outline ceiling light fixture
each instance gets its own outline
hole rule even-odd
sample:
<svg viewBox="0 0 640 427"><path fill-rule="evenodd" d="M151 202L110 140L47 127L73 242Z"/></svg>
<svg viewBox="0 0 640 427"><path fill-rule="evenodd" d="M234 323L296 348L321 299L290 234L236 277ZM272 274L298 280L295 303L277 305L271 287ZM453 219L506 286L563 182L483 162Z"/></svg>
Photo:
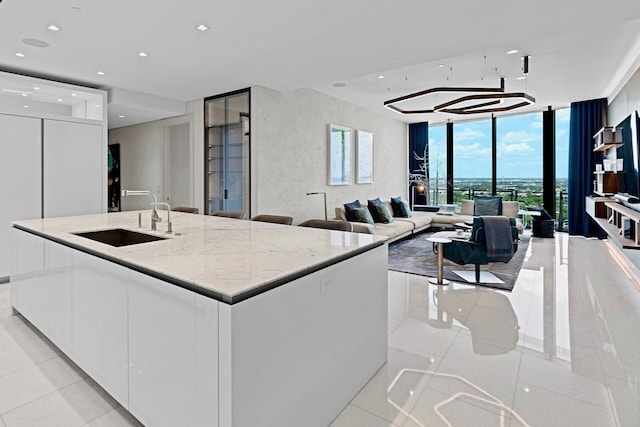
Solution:
<svg viewBox="0 0 640 427"><path fill-rule="evenodd" d="M120 115L117 117L121 118L125 118L125 116L124 115Z"/></svg>
<svg viewBox="0 0 640 427"><path fill-rule="evenodd" d="M515 79L517 80L523 80L527 77L524 76L520 76Z"/></svg>
<svg viewBox="0 0 640 427"><path fill-rule="evenodd" d="M194 28L198 29L196 30L203 31L203 32L209 29L209 27L203 24L200 24Z"/></svg>
<svg viewBox="0 0 640 427"><path fill-rule="evenodd" d="M436 87L385 101L383 105L388 108L403 114L419 114L440 112L445 113L466 115L471 114L503 112L534 104L536 99L525 92L505 92L505 79L500 77L500 87ZM433 102L437 102L437 93L470 93L451 100L434 105L429 108L413 109L404 109L396 105L402 102L426 96L432 94L436 95ZM529 56L524 56L523 71L528 74Z"/></svg>
<svg viewBox="0 0 640 427"><path fill-rule="evenodd" d="M98 71L97 74L98 75L103 76L106 74L102 71Z"/></svg>
<svg viewBox="0 0 640 427"><path fill-rule="evenodd" d="M439 68L443 68L444 66L444 64L439 64L438 66Z"/></svg>
<svg viewBox="0 0 640 427"><path fill-rule="evenodd" d="M34 87L34 90L40 90L40 88L38 87Z"/></svg>
<svg viewBox="0 0 640 427"><path fill-rule="evenodd" d="M26 108L29 108L29 105L25 105L22 107Z"/></svg>
<svg viewBox="0 0 640 427"><path fill-rule="evenodd" d="M378 75L377 78L379 79L383 79L386 77L383 75Z"/></svg>
<svg viewBox="0 0 640 427"><path fill-rule="evenodd" d="M26 56L25 54L21 52L17 52L16 54L15 52L15 56L20 57L21 57L21 58Z"/></svg>
<svg viewBox="0 0 640 427"><path fill-rule="evenodd" d="M60 30L60 27L59 27L55 25L49 25L47 28L52 31L56 32Z"/></svg>
<svg viewBox="0 0 640 427"><path fill-rule="evenodd" d="M24 97L29 96L27 95L29 94L25 93L20 94Z"/></svg>
<svg viewBox="0 0 640 427"><path fill-rule="evenodd" d="M142 51L141 50L138 54L138 56L142 57L146 57L149 55L146 52Z"/></svg>
<svg viewBox="0 0 640 427"><path fill-rule="evenodd" d="M63 102L63 99L59 98L56 100L59 102Z"/></svg>
<svg viewBox="0 0 640 427"><path fill-rule="evenodd" d="M517 49L513 49L506 52L508 53L506 54L510 55L518 53L518 50Z"/></svg>
<svg viewBox="0 0 640 427"><path fill-rule="evenodd" d="M72 96L74 97L78 95L75 93L71 93L71 97Z"/></svg>

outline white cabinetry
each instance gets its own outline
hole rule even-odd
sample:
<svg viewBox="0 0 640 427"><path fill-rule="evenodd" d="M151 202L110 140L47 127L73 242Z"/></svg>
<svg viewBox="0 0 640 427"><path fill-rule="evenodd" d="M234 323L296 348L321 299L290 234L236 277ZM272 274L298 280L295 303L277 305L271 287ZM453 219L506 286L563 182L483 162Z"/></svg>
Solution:
<svg viewBox="0 0 640 427"><path fill-rule="evenodd" d="M73 360L126 408L128 404L128 356L127 339L128 329L127 306L127 279L128 269L118 265L73 249Z"/></svg>
<svg viewBox="0 0 640 427"><path fill-rule="evenodd" d="M21 219L32 219L41 217L41 146L40 142L41 132L41 119L13 116L0 114L0 158L2 162L0 169L0 278L8 276L10 268L10 240L11 232L10 221Z"/></svg>
<svg viewBox="0 0 640 427"><path fill-rule="evenodd" d="M99 125L51 120L44 120L43 137L43 150L44 156L43 171L44 217L52 217L91 214L104 212L105 201L106 175L106 169L105 146L103 136L103 127Z"/></svg>
<svg viewBox="0 0 640 427"><path fill-rule="evenodd" d="M71 249L28 233L14 230L13 238L16 255L13 260L12 279L12 304L66 354L71 356L72 348L72 314L71 310L72 302L72 273Z"/></svg>
<svg viewBox="0 0 640 427"><path fill-rule="evenodd" d="M129 278L129 367L129 410L145 425L173 427L178 425L193 426L213 426L212 420L217 420L217 342L217 302L176 286L143 274L131 271Z"/></svg>

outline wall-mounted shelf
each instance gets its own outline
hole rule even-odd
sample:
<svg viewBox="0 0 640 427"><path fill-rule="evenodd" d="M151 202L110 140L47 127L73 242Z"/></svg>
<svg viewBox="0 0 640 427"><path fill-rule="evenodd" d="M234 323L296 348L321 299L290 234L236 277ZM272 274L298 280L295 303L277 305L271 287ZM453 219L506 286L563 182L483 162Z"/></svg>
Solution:
<svg viewBox="0 0 640 427"><path fill-rule="evenodd" d="M616 142L615 128L611 127L602 127L594 136L593 152L596 153L596 168L600 166L599 170L593 172L594 181L593 182L593 193L602 196L615 194L618 190L618 178L615 174L623 172L621 164L622 161L617 159L617 148L624 144Z"/></svg>

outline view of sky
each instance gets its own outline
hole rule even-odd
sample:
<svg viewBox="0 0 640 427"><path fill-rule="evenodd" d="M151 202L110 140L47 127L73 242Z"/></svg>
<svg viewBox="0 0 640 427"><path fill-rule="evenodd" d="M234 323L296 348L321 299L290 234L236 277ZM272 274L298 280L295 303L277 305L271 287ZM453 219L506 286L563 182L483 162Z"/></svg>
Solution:
<svg viewBox="0 0 640 427"><path fill-rule="evenodd" d="M542 178L542 112L509 116L497 119L497 180L511 178ZM454 123L454 179L469 178L491 178L491 119ZM556 110L556 178L567 178L568 168L569 108ZM442 178L446 173L446 125L429 127L430 177L434 178L439 164L439 174Z"/></svg>

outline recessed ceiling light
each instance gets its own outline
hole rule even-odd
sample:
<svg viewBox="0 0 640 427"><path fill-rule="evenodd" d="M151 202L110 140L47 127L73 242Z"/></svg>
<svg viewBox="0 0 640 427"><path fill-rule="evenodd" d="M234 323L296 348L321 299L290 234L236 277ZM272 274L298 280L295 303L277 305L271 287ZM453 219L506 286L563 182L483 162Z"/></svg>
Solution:
<svg viewBox="0 0 640 427"><path fill-rule="evenodd" d="M386 77L383 75L378 75L377 78L379 79L383 79Z"/></svg>
<svg viewBox="0 0 640 427"><path fill-rule="evenodd" d="M520 76L515 79L517 80L523 80L527 77L524 76Z"/></svg>
<svg viewBox="0 0 640 427"><path fill-rule="evenodd" d="M142 57L146 57L149 55L146 52L142 51L141 50L138 54L138 56Z"/></svg>
<svg viewBox="0 0 640 427"><path fill-rule="evenodd" d="M29 106L27 105L22 106L25 108L29 108Z"/></svg>
<svg viewBox="0 0 640 427"><path fill-rule="evenodd" d="M125 118L125 116L124 115L120 115L117 117L121 118Z"/></svg>
<svg viewBox="0 0 640 427"><path fill-rule="evenodd" d="M21 52L17 52L15 55L15 56L19 57L23 57L27 56L25 54Z"/></svg>
<svg viewBox="0 0 640 427"><path fill-rule="evenodd" d="M507 55L508 53L509 55L518 53L518 50L517 49L514 49L507 51Z"/></svg>
<svg viewBox="0 0 640 427"><path fill-rule="evenodd" d="M55 25L49 25L47 28L52 31L56 32L60 30L60 27L59 27Z"/></svg>
<svg viewBox="0 0 640 427"><path fill-rule="evenodd" d="M71 93L71 97L72 96L74 97L78 95L75 93Z"/></svg>
<svg viewBox="0 0 640 427"><path fill-rule="evenodd" d="M439 68L443 68L444 66L444 64L439 64L438 66Z"/></svg>
<svg viewBox="0 0 640 427"><path fill-rule="evenodd" d="M200 24L194 28L198 29L197 30L201 31L205 31L209 29L209 27L203 24Z"/></svg>
<svg viewBox="0 0 640 427"><path fill-rule="evenodd" d="M102 71L98 71L97 74L101 76L103 76L106 74Z"/></svg>
<svg viewBox="0 0 640 427"><path fill-rule="evenodd" d="M27 95L29 94L25 93L20 94L24 97L29 96Z"/></svg>
<svg viewBox="0 0 640 427"><path fill-rule="evenodd" d="M34 90L40 90L40 88L38 87L34 87Z"/></svg>
<svg viewBox="0 0 640 427"><path fill-rule="evenodd" d="M42 40L29 38L25 38L21 40L23 43L34 47L45 48L51 46L47 42Z"/></svg>
<svg viewBox="0 0 640 427"><path fill-rule="evenodd" d="M59 98L56 100L59 102L63 102L63 99Z"/></svg>
<svg viewBox="0 0 640 427"><path fill-rule="evenodd" d="M346 87L346 83L340 82L336 83L334 83L333 86L339 88Z"/></svg>

